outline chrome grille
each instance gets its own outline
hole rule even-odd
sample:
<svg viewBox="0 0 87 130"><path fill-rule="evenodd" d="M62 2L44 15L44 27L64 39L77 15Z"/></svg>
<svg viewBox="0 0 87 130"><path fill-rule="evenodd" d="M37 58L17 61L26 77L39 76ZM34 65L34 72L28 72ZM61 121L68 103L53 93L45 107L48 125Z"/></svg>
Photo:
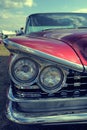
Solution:
<svg viewBox="0 0 87 130"><path fill-rule="evenodd" d="M73 89L77 88L80 89L87 89L87 73L80 73L74 72L70 72L67 76L66 85L68 88Z"/></svg>

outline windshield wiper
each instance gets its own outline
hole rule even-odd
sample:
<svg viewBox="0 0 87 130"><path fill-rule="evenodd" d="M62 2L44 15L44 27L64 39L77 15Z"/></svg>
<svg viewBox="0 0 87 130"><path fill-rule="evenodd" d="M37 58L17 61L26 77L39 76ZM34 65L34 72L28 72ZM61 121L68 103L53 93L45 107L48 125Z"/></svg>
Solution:
<svg viewBox="0 0 87 130"><path fill-rule="evenodd" d="M51 31L56 30L67 29L74 29L72 28L52 28L48 29L40 30L42 31Z"/></svg>
<svg viewBox="0 0 87 130"><path fill-rule="evenodd" d="M54 30L54 28L49 28L51 29L46 29L40 31L45 31Z"/></svg>

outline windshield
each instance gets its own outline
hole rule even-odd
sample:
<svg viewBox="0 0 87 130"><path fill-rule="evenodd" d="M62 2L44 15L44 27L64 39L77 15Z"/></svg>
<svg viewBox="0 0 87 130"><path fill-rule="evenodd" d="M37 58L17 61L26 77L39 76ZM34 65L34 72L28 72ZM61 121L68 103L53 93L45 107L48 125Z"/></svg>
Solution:
<svg viewBox="0 0 87 130"><path fill-rule="evenodd" d="M29 16L27 20L26 28L25 33L28 34L34 32L42 31L52 29L52 30L55 29L70 29L83 28L87 28L87 14L85 13L44 13L46 14L42 13L44 14L34 14Z"/></svg>

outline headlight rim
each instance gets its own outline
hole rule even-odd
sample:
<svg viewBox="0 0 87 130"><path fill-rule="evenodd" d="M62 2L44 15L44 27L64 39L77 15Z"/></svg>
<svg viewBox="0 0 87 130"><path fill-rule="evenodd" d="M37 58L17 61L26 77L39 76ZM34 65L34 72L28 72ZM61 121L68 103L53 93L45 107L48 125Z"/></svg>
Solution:
<svg viewBox="0 0 87 130"><path fill-rule="evenodd" d="M17 56L13 57L13 58L10 64L9 69L9 74L11 79L16 85L23 86L27 86L31 85L35 82L36 82L39 72L39 64L34 60L30 58L32 57L24 56ZM36 69L36 73L32 81L27 82L23 81L25 82L21 82L17 80L15 79L17 78L14 78L12 70L12 68L16 63L15 62L19 61L21 59L25 59L26 58L30 60L34 63L35 63Z"/></svg>
<svg viewBox="0 0 87 130"><path fill-rule="evenodd" d="M44 69L43 67L39 74L38 80L38 84L43 91L45 91L45 92L50 94L55 93L60 90L65 83L65 81L66 77L63 69L57 65L47 65L49 66L45 66ZM50 89L49 87L47 90L47 86L43 85L45 86L43 86L40 80L40 78L42 71L46 68L51 66L57 68L58 68L59 72L60 71L62 79L61 82L60 82L54 87Z"/></svg>

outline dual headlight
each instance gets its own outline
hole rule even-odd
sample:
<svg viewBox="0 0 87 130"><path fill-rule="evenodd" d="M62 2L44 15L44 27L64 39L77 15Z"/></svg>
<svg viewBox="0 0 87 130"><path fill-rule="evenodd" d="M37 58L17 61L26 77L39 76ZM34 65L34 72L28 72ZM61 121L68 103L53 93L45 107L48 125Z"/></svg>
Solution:
<svg viewBox="0 0 87 130"><path fill-rule="evenodd" d="M40 86L42 89L43 90L48 93L54 93L61 89L61 85L63 82L64 76L62 70L58 67L53 65L49 65L49 66L43 68L41 72L40 73L39 78L39 82Z"/></svg>
<svg viewBox="0 0 87 130"><path fill-rule="evenodd" d="M15 84L24 86L33 85L35 83L39 85L42 90L48 93L53 93L59 90L60 90L62 84L64 80L64 74L63 72L58 66L54 65L49 65L42 68L40 68L39 64L34 60L30 59L32 58L25 57L21 57L17 59L12 62L10 68L10 74L11 78Z"/></svg>
<svg viewBox="0 0 87 130"><path fill-rule="evenodd" d="M13 62L10 68L10 73L11 77L15 84L16 83L18 85L24 85L24 86L32 84L35 80L38 74L39 68L38 69L38 64L33 60L27 57L23 57L19 58L13 61Z"/></svg>

